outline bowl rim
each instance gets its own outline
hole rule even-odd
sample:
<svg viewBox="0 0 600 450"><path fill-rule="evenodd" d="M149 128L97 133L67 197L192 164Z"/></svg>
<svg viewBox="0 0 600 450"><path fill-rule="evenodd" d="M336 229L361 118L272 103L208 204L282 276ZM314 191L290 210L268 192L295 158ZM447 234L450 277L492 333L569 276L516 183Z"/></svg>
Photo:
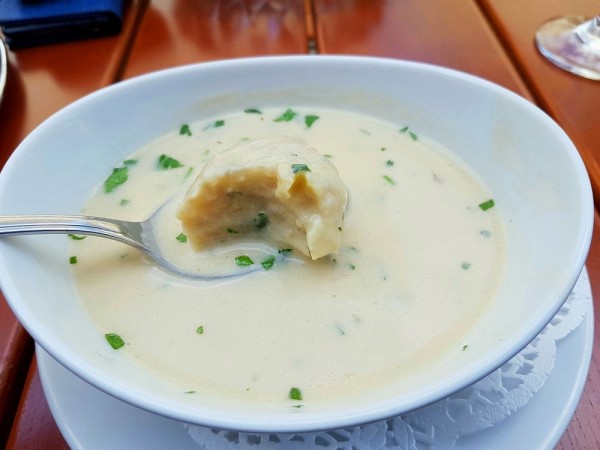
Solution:
<svg viewBox="0 0 600 450"><path fill-rule="evenodd" d="M19 320L31 335L49 354L72 372L103 391L138 407L184 422L248 432L303 432L338 428L366 423L390 417L422 407L446 397L468 386L492 372L515 355L539 334L560 308L572 290L584 265L592 237L594 214L592 191L586 169L577 150L571 145L570 157L581 176L577 179L582 197L583 210L589 216L581 225L582 236L578 248L573 251L577 254L576 264L570 268L553 305L537 322L535 327L512 341L508 340L497 348L493 356L482 358L468 370L459 371L452 379L435 384L435 389L406 400L400 405L391 400L347 410L334 417L327 413L279 416L263 415L258 418L235 414L200 417L188 409L183 410L174 402L158 402L153 398L143 396L129 386L109 381L89 364L74 357L58 339L36 326L35 320L21 307L16 288L6 270L9 263L0 250L0 285L11 308ZM515 93L490 81L457 70L426 63L377 57L330 55L288 55L276 56L240 58L198 63L165 69L137 76L106 87L85 96L58 111L36 128L17 148L9 158L0 176L0 193L5 185L5 173L11 172L19 166L19 159L32 136L42 133L67 111L83 107L98 97L128 89L132 86L183 72L236 67L240 68L246 65L299 64L321 65L326 64L367 64L425 71L462 80L492 90L536 114L550 126L560 131L566 140L572 144L568 137L552 118L532 103Z"/></svg>

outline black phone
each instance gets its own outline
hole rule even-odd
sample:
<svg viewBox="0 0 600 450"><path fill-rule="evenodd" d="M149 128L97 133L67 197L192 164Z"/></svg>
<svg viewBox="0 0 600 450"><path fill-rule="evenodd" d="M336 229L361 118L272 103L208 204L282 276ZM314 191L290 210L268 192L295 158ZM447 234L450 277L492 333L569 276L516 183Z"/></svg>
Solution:
<svg viewBox="0 0 600 450"><path fill-rule="evenodd" d="M75 0L0 0L0 23L7 45L12 49L82 39L113 35L119 33L121 29L124 0L96 0L92 2Z"/></svg>

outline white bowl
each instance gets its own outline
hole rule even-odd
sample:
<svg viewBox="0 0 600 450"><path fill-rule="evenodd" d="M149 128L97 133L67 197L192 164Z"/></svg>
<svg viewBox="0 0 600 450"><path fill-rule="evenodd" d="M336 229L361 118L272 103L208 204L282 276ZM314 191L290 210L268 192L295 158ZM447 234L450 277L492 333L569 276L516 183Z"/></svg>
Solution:
<svg viewBox="0 0 600 450"><path fill-rule="evenodd" d="M154 73L117 84L85 97L59 112L33 131L14 153L0 175L0 214L77 213L114 165L137 148L193 119L211 117L252 104L276 106L305 105L353 109L399 123L407 123L460 156L488 185L506 221L508 264L497 299L471 330L465 341L474 343L460 360L447 358L432 365L408 391L396 392L390 386L320 405L297 414L284 414L261 404L242 405L226 401L197 401L175 394L142 369L110 354L81 306L67 265L68 243L58 236L14 237L0 240L0 283L12 309L32 337L57 360L80 377L108 393L140 407L182 421L228 429L262 432L287 432L337 428L392 416L429 404L479 380L520 351L548 323L566 299L582 269L590 243L593 218L593 201L588 177L578 153L566 134L544 113L524 99L496 85L456 71L410 62L360 57L296 56L234 60L188 66Z"/></svg>

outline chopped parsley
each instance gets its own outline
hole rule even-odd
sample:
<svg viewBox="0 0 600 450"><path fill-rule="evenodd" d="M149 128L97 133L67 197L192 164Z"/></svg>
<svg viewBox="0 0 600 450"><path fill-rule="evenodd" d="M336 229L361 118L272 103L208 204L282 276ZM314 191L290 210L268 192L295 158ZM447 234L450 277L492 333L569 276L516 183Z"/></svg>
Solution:
<svg viewBox="0 0 600 450"><path fill-rule="evenodd" d="M203 131L207 130L211 128L217 128L221 127L225 125L225 121L223 120L217 120L211 123L210 123L204 127Z"/></svg>
<svg viewBox="0 0 600 450"><path fill-rule="evenodd" d="M248 256L246 255L240 255L242 256L235 257L235 261L238 266L249 266L254 264L253 260Z"/></svg>
<svg viewBox="0 0 600 450"><path fill-rule="evenodd" d="M70 256L69 261L70 264L77 264L78 260L77 262L77 256Z"/></svg>
<svg viewBox="0 0 600 450"><path fill-rule="evenodd" d="M86 238L88 236L81 236L73 234L68 234L68 237L74 240L82 240Z"/></svg>
<svg viewBox="0 0 600 450"><path fill-rule="evenodd" d="M120 185L126 182L128 178L128 168L126 167L114 168L113 171L105 181L104 184L104 189L107 194L113 191Z"/></svg>
<svg viewBox="0 0 600 450"><path fill-rule="evenodd" d="M124 198L120 200L119 205L121 206L125 206L129 204L131 202L127 199Z"/></svg>
<svg viewBox="0 0 600 450"><path fill-rule="evenodd" d="M203 334L204 332L204 325L203 327L202 325L197 327L196 332L198 334Z"/></svg>
<svg viewBox="0 0 600 450"><path fill-rule="evenodd" d="M182 243L186 243L187 241L187 237L182 231L176 238L176 240Z"/></svg>
<svg viewBox="0 0 600 450"><path fill-rule="evenodd" d="M227 226L226 231L230 234L237 234L240 233L236 230L232 228L228 227Z"/></svg>
<svg viewBox="0 0 600 450"><path fill-rule="evenodd" d="M480 235L487 238L491 236L491 232L488 230L481 230L480 233Z"/></svg>
<svg viewBox="0 0 600 450"><path fill-rule="evenodd" d="M417 134L410 130L408 126L406 126L398 130L402 133L405 133L409 135L410 136L412 140L417 141L418 139L418 138Z"/></svg>
<svg viewBox="0 0 600 450"><path fill-rule="evenodd" d="M273 256L269 256L261 262L262 267L266 270L267 270L271 269L275 261L275 257Z"/></svg>
<svg viewBox="0 0 600 450"><path fill-rule="evenodd" d="M292 164L291 167L292 171L294 174L298 173L309 172L311 171L309 167L305 164Z"/></svg>
<svg viewBox="0 0 600 450"><path fill-rule="evenodd" d="M192 133L189 125L188 124L184 124L182 125L181 126L179 132L180 135L183 135L192 136Z"/></svg>
<svg viewBox="0 0 600 450"><path fill-rule="evenodd" d="M386 162L386 166L390 167L394 165L394 162L391 160L387 160Z"/></svg>
<svg viewBox="0 0 600 450"><path fill-rule="evenodd" d="M292 400L302 401L302 394L300 389L296 387L291 387L289 393L289 398Z"/></svg>
<svg viewBox="0 0 600 450"><path fill-rule="evenodd" d="M463 262L461 265L461 267L463 270L467 270L471 267L471 263L467 262Z"/></svg>
<svg viewBox="0 0 600 450"><path fill-rule="evenodd" d="M293 109L288 108L286 111L276 118L273 120L276 122L288 122L294 119L294 118L299 114L292 110Z"/></svg>
<svg viewBox="0 0 600 450"><path fill-rule="evenodd" d="M163 154L159 156L159 157L157 165L159 169L163 169L166 170L171 169L178 168L183 166L183 164L179 162L179 161L167 155Z"/></svg>
<svg viewBox="0 0 600 450"><path fill-rule="evenodd" d="M129 166L134 165L138 163L138 160L132 159L126 159L128 160L124 160L123 163L124 165Z"/></svg>
<svg viewBox="0 0 600 450"><path fill-rule="evenodd" d="M293 250L294 249L289 248L285 248L283 249L279 249L278 252L279 254L286 255L290 254Z"/></svg>
<svg viewBox="0 0 600 450"><path fill-rule="evenodd" d="M386 175L383 175L384 180L391 185L395 185L396 183L392 178Z"/></svg>
<svg viewBox="0 0 600 450"><path fill-rule="evenodd" d="M124 340L117 334L113 333L106 333L105 337L107 341L111 346L115 350L120 348L124 346L125 344Z"/></svg>
<svg viewBox="0 0 600 450"><path fill-rule="evenodd" d="M465 344L464 346L463 344L462 350L465 351L468 347L469 346Z"/></svg>
<svg viewBox="0 0 600 450"><path fill-rule="evenodd" d="M315 121L319 119L319 116L315 115L308 115L306 116L305 117L305 123L308 128L311 128Z"/></svg>
<svg viewBox="0 0 600 450"><path fill-rule="evenodd" d="M260 229L264 228L268 223L269 221L268 216L267 214L263 212L259 212L254 218L253 220L256 227Z"/></svg>
<svg viewBox="0 0 600 450"><path fill-rule="evenodd" d="M245 113L252 114L262 114L262 111L256 108L248 108L244 110Z"/></svg>
<svg viewBox="0 0 600 450"><path fill-rule="evenodd" d="M486 211L491 208L494 207L495 203L493 199L490 199L478 205L479 207L482 211Z"/></svg>

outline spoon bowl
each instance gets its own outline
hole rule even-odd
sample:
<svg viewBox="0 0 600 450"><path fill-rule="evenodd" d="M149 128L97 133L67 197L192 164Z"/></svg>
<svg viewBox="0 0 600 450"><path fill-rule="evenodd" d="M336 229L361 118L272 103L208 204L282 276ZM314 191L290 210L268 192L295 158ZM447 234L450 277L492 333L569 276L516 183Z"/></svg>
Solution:
<svg viewBox="0 0 600 450"><path fill-rule="evenodd" d="M30 215L4 216L0 217L0 236L36 234L59 234L86 235L106 238L118 241L140 250L160 268L176 276L191 279L208 281L244 275L258 270L261 266L245 266L234 272L207 275L190 271L173 264L163 255L155 237L155 218L161 212L162 206L146 220L137 222L102 217L79 215ZM277 251L273 256L277 258Z"/></svg>

